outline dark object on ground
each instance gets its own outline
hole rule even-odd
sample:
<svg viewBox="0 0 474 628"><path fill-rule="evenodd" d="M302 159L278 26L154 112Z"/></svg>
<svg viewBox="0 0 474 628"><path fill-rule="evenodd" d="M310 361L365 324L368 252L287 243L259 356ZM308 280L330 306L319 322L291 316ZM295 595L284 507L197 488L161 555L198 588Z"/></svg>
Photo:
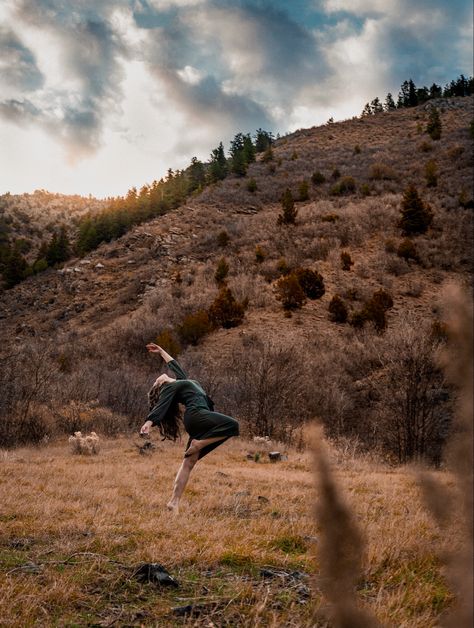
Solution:
<svg viewBox="0 0 474 628"><path fill-rule="evenodd" d="M185 605L187 606L176 607L172 609L172 614L183 617L190 616L196 616L214 611L218 609L222 602L208 602L210 603L193 604Z"/></svg>
<svg viewBox="0 0 474 628"><path fill-rule="evenodd" d="M136 445L141 455L150 455L156 448L156 447L151 441L147 440L143 445Z"/></svg>
<svg viewBox="0 0 474 628"><path fill-rule="evenodd" d="M132 576L141 582L149 582L165 586L179 587L178 583L160 563L144 563L136 567Z"/></svg>
<svg viewBox="0 0 474 628"><path fill-rule="evenodd" d="M261 495L257 497L258 501L262 503L269 503L270 500L266 497Z"/></svg>
<svg viewBox="0 0 474 628"><path fill-rule="evenodd" d="M269 452L269 458L271 462L281 461L282 459L281 453L276 451L274 452Z"/></svg>
<svg viewBox="0 0 474 628"><path fill-rule="evenodd" d="M283 570L275 568L268 567L266 568L260 568L260 576L267 579L280 578L284 580L292 580L292 581L305 579L309 577L305 572L297 571L287 572Z"/></svg>

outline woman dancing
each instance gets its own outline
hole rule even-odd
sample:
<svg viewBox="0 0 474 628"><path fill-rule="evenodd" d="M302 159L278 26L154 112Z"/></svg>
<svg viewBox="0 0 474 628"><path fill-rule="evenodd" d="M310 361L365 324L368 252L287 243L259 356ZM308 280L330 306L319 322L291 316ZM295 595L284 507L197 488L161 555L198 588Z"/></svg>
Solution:
<svg viewBox="0 0 474 628"><path fill-rule="evenodd" d="M178 403L185 404L184 425L189 437L183 461L175 479L172 496L167 505L169 510L177 512L179 507L179 501L189 478L190 473L197 461L206 455L230 437L239 435L239 423L231 417L214 411L214 404L197 381L188 379L186 373L178 363L161 346L151 343L146 346L149 352L160 354L177 378L173 378L164 373L159 376L148 393L150 411L145 422L140 431L140 435L148 435L152 426L158 426L163 439L176 440L180 433L180 427L178 422L179 410Z"/></svg>

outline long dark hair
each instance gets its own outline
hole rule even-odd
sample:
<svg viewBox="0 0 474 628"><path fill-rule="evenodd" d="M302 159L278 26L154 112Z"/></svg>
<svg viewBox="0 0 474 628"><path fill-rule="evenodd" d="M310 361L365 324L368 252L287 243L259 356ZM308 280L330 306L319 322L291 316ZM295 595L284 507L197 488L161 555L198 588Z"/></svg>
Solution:
<svg viewBox="0 0 474 628"><path fill-rule="evenodd" d="M175 441L181 434L180 426L181 412L179 405L176 401L173 401L165 416L162 421L158 424L159 430L163 440L167 439ZM154 384L148 392L148 399L150 411L156 406L159 400L160 392L160 386L155 384Z"/></svg>

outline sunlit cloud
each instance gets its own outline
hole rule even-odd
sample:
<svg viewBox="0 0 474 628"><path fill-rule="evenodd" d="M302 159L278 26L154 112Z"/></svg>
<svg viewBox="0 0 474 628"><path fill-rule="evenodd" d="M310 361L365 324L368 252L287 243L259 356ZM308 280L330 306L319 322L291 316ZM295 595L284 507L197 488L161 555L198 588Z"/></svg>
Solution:
<svg viewBox="0 0 474 628"><path fill-rule="evenodd" d="M466 0L295 0L291 4L282 0L87 0L69 4L61 0L5 0L0 8L0 142L16 145L0 155L0 191L30 191L39 186L59 191L114 195L163 175L169 167L185 167L193 154L205 160L220 139L227 143L237 131L250 132L261 126L276 133L325 122L331 116L339 120L358 114L366 101L396 91L403 80L412 77L418 85L434 81L443 84L461 73L472 73L472 5Z"/></svg>

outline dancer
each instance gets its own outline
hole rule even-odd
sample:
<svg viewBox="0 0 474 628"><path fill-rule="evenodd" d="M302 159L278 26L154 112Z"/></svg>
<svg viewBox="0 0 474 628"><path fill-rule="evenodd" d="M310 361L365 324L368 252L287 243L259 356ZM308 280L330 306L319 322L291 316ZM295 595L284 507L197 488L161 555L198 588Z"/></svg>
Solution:
<svg viewBox="0 0 474 628"><path fill-rule="evenodd" d="M150 411L145 422L140 431L141 435L148 435L151 427L157 425L164 439L176 440L180 434L179 418L179 402L185 406L183 421L189 437L183 461L175 479L172 496L167 506L170 511L178 512L179 501L189 478L190 473L197 461L231 437L239 435L239 423L231 417L214 411L214 404L197 381L188 379L186 373L174 358L169 355L163 348L150 342L146 347L150 353L159 353L176 377L172 378L165 374L159 376L148 393Z"/></svg>

